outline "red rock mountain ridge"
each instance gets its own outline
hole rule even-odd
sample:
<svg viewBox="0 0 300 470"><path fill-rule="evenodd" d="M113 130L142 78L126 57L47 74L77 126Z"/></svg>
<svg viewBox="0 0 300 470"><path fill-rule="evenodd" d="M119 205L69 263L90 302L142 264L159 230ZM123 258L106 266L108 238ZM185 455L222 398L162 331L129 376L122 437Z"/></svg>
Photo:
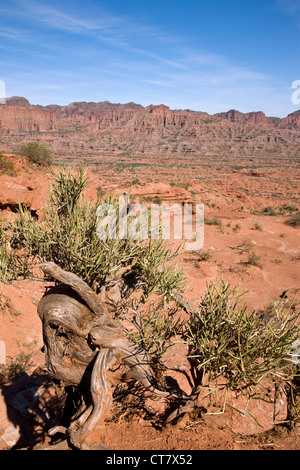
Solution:
<svg viewBox="0 0 300 470"><path fill-rule="evenodd" d="M0 105L0 131L1 147L8 151L16 151L21 143L36 140L40 141L52 149L58 161L83 156L95 160L103 156L116 155L148 155L180 157L193 154L195 158L208 155L224 156L228 153L232 156L279 155L290 157L300 156L300 109L284 118L267 117L263 112L242 113L236 110L210 115L206 113L189 110L171 110L165 105L143 107L135 103L115 104L106 101L97 103L77 102L65 106L51 105L45 106L31 105L25 97L11 97L6 100L6 104Z"/></svg>

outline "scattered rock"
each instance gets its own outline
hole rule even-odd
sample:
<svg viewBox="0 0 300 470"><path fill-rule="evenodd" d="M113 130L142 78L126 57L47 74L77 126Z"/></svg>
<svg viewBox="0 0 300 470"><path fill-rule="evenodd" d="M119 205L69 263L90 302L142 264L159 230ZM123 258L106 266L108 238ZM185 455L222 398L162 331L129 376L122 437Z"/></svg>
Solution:
<svg viewBox="0 0 300 470"><path fill-rule="evenodd" d="M5 431L1 436L1 438L5 443L10 448L16 445L16 444L19 440L21 436L18 428L17 428L13 426L8 426Z"/></svg>

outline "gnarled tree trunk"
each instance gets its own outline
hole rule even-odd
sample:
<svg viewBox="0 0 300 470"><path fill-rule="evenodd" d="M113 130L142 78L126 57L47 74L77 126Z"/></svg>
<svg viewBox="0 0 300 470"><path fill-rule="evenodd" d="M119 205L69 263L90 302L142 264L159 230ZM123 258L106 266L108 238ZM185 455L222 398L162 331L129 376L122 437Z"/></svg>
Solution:
<svg viewBox="0 0 300 470"><path fill-rule="evenodd" d="M60 283L45 294L38 304L38 313L43 325L43 335L47 368L54 379L62 381L65 386L77 386L82 396L82 408L78 410L73 420L68 428L57 426L51 429L49 434L53 435L58 432L63 432L74 447L81 449L88 449L85 441L96 425L103 424L110 411L112 403L112 384L117 382L134 378L142 383L146 387L153 392L166 397L170 396L169 392L158 390L153 385L154 377L147 354L126 338L125 333L119 322L112 318L107 307L92 289L75 274L64 271L54 263L45 263L40 266L46 275ZM123 363L128 368L123 377L115 377L111 369L114 365Z"/></svg>

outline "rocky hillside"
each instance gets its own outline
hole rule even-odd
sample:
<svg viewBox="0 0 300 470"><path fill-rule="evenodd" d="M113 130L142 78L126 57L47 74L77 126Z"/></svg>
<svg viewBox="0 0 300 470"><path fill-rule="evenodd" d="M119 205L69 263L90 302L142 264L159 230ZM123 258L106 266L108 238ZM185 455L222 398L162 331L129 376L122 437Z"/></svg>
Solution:
<svg viewBox="0 0 300 470"><path fill-rule="evenodd" d="M8 98L5 105L0 105L0 146L7 151L15 151L21 143L34 140L43 142L53 150L57 161L64 161L75 157L97 161L100 157L125 156L137 156L182 157L186 156L198 158L209 156L271 156L295 157L300 156L300 110L293 113L282 119L267 116L262 112L242 113L236 110L210 115L206 113L187 110L172 110L163 105L144 107L135 103L113 104L107 101L98 103L76 102L65 106L51 105L45 106L31 105L27 99L20 97Z"/></svg>

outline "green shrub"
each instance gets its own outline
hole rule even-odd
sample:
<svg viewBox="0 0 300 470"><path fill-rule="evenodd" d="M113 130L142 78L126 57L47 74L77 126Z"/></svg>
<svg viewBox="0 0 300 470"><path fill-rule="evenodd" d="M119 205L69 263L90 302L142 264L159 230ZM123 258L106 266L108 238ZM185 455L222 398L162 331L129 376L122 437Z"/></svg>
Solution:
<svg viewBox="0 0 300 470"><path fill-rule="evenodd" d="M283 259L277 256L275 257L271 260L273 263L279 264L283 263Z"/></svg>
<svg viewBox="0 0 300 470"><path fill-rule="evenodd" d="M300 225L300 212L296 212L298 213L291 215L289 219L288 219L286 223L291 226L294 227L299 227Z"/></svg>
<svg viewBox="0 0 300 470"><path fill-rule="evenodd" d="M264 209L263 213L266 215L273 216L277 216L278 214L275 210L273 206L268 206Z"/></svg>
<svg viewBox="0 0 300 470"><path fill-rule="evenodd" d="M32 366L34 357L36 356L36 352L34 349L36 345L36 341L31 342L33 343L27 344L23 344L23 349L20 348L20 344L18 342L19 352L15 357L8 357L6 363L0 365L0 385L11 379L17 375L23 372L28 372L28 369Z"/></svg>
<svg viewBox="0 0 300 470"><path fill-rule="evenodd" d="M265 382L270 379L274 385L274 396L269 400L276 407L278 388L286 389L288 398L292 403L287 421L292 422L299 420L295 383L297 369L290 359L290 352L294 343L299 339L299 311L290 307L285 302L273 305L273 313L264 319L255 312L249 313L241 300L243 294L222 281L210 285L196 310L187 307L188 302L177 294L185 291L185 280L182 270L170 263L177 254L162 240L98 239L96 231L97 219L97 208L100 202L110 202L118 209L118 200L110 195L94 203L83 200L82 192L87 182L87 176L82 168L76 176L62 169L59 174L54 175L48 207L41 222L34 219L29 212L21 207L17 219L2 229L2 238L6 249L4 258L12 252L23 255L24 264L45 261L54 261L63 269L77 274L97 292L115 285L122 286L121 299L115 305L114 316L132 323L127 335L149 353L154 363L158 363L168 348L181 338L187 347L192 389L189 400L201 405L203 396L224 391L223 411L227 403L227 392L232 391L239 395L246 396L248 400L255 398L266 400ZM22 355L14 363L13 370L19 370L19 363L27 365L31 357ZM185 308L189 318L181 316L180 308ZM11 267L6 263L4 270ZM248 255L252 254L249 246ZM155 299L150 301L151 294Z"/></svg>
<svg viewBox="0 0 300 470"><path fill-rule="evenodd" d="M161 202L163 202L161 198L157 196L155 196L152 200L154 204L159 204L159 205L163 203Z"/></svg>
<svg viewBox="0 0 300 470"><path fill-rule="evenodd" d="M170 186L175 187L182 188L186 190L188 190L188 189L190 185L190 184L186 182L187 183L181 182L183 183L179 182L174 182L173 180L170 184Z"/></svg>
<svg viewBox="0 0 300 470"><path fill-rule="evenodd" d="M252 252L248 254L248 261L247 259L246 264L259 267L262 267L260 261L260 256L258 256L253 250Z"/></svg>
<svg viewBox="0 0 300 470"><path fill-rule="evenodd" d="M276 407L278 386L284 382L291 384L298 375L297 368L290 360L290 352L295 341L299 339L299 312L284 303L272 303L273 312L267 319L259 316L256 311L248 312L245 304L240 301L245 293L236 289L231 289L229 284L222 281L210 284L197 310L190 310L190 320L185 323L184 339L189 348L189 357L194 379L194 386L191 395L197 397L200 404L202 395L216 394L223 390L224 394L223 412L227 403L227 391L231 390L237 394L246 396L249 400L254 398L265 399L265 384L268 379L275 384L274 398L269 401Z"/></svg>
<svg viewBox="0 0 300 470"><path fill-rule="evenodd" d="M46 147L38 142L31 142L23 145L19 149L19 153L24 156L32 163L37 164L43 166L47 166L51 165L52 161L52 152Z"/></svg>
<svg viewBox="0 0 300 470"><path fill-rule="evenodd" d="M241 225L240 224L236 224L234 228L233 226L232 230L235 232L239 232L237 231L241 230Z"/></svg>
<svg viewBox="0 0 300 470"><path fill-rule="evenodd" d="M256 221L253 227L253 231L254 230L262 231L262 226L257 222Z"/></svg>
<svg viewBox="0 0 300 470"><path fill-rule="evenodd" d="M53 180L48 207L44 212L44 221L40 222L31 216L28 210L20 207L18 216L10 227L11 236L9 240L10 245L16 252L21 251L27 253L27 259L34 259L38 262L53 261L63 269L75 273L91 286L98 293L108 279L118 277L120 271L126 267L134 272L138 279L138 284L145 296L154 290L163 292L166 296L173 285L180 288L183 273L165 265L174 256L171 250L165 246L165 242L161 240L153 240L108 238L103 240L98 237L96 229L99 222L97 214L97 209L100 203L109 203L115 207L118 219L119 199L107 194L96 202L87 201L83 198L82 193L88 181L86 173L82 167L79 172L74 175L69 171L62 169L57 175L53 173Z"/></svg>
<svg viewBox="0 0 300 470"><path fill-rule="evenodd" d="M215 225L219 227L223 227L221 226L223 225L221 219L217 218L219 217L215 217L212 219L205 218L205 224L210 225Z"/></svg>
<svg viewBox="0 0 300 470"><path fill-rule="evenodd" d="M281 209L282 212L296 212L298 211L298 207L292 204L284 204Z"/></svg>
<svg viewBox="0 0 300 470"><path fill-rule="evenodd" d="M137 177L136 177L129 183L132 185L140 185L141 183L140 179Z"/></svg>
<svg viewBox="0 0 300 470"><path fill-rule="evenodd" d="M207 261L211 259L212 257L211 253L210 253L207 251L203 251L199 250L201 251L193 251L192 254L197 256L197 261Z"/></svg>
<svg viewBox="0 0 300 470"><path fill-rule="evenodd" d="M19 276L19 270L30 276L35 265L45 261L52 261L65 270L76 274L96 292L109 295L109 288L118 286L120 294L113 315L132 324L128 335L148 352L154 364L158 364L161 357L173 343L173 339L179 331L181 322L174 315L180 309L173 305L173 291L184 292L185 280L183 272L180 268L169 263L177 256L178 251L173 251L164 239L154 240L108 238L103 240L98 237L96 229L99 221L97 210L100 203L109 203L115 206L118 217L119 199L109 194L95 202L85 201L82 192L88 181L86 173L82 169L75 175L61 168L58 174L53 174L53 178L48 207L44 212L44 217L42 221L32 217L31 212L21 206L14 221L2 227L2 243L3 257L0 249L0 279L9 282ZM148 299L153 293L157 303L149 306Z"/></svg>
<svg viewBox="0 0 300 470"><path fill-rule="evenodd" d="M171 307L163 301L155 305L151 303L148 308L140 308L137 306L131 306L134 308L127 308L125 317L130 319L135 327L134 332L129 333L128 337L142 348L146 350L152 359L154 364L158 362L169 348L174 344L174 338L178 338L182 331L184 323L184 321L178 313L179 309L175 306Z"/></svg>
<svg viewBox="0 0 300 470"><path fill-rule="evenodd" d="M17 173L15 166L11 159L10 159L6 156L0 153L0 174L3 174L11 176L15 176Z"/></svg>
<svg viewBox="0 0 300 470"><path fill-rule="evenodd" d="M31 269L28 253L23 251L19 252L11 248L11 239L12 235L9 224L5 224L3 220L0 223L0 281L8 283L15 279L20 277L24 278L30 275Z"/></svg>

